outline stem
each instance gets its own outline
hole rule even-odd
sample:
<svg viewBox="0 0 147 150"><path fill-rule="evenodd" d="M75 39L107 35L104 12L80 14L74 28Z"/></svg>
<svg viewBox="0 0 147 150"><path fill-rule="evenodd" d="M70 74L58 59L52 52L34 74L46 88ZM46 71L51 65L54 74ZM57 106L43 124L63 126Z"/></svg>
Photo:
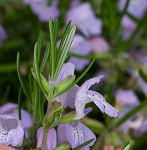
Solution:
<svg viewBox="0 0 147 150"><path fill-rule="evenodd" d="M43 128L43 139L42 143L43 141L41 150L46 150L46 142L47 136L47 132L45 128Z"/></svg>
<svg viewBox="0 0 147 150"><path fill-rule="evenodd" d="M44 128L43 129L43 137L42 146L41 150L46 150L46 144L47 134L48 130ZM46 112L47 116L48 116L51 110L51 103L49 99L52 97L53 93L54 84L51 84L52 89L51 92L49 96L47 110ZM46 125L45 124L45 126L46 126Z"/></svg>

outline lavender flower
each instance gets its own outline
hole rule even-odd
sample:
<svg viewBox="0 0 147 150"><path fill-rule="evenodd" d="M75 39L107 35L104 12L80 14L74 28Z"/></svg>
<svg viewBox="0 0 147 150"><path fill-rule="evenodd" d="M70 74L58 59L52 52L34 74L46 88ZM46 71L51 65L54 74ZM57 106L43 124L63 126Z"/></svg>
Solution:
<svg viewBox="0 0 147 150"><path fill-rule="evenodd" d="M71 8L67 15L66 22L69 22L67 21L72 20L72 23L77 25L77 28L87 37L94 35L100 34L102 31L102 22L97 18L95 16L89 3L83 3Z"/></svg>
<svg viewBox="0 0 147 150"><path fill-rule="evenodd" d="M130 0L129 5L127 11L131 14L138 18L142 18L145 13L147 10L147 1L145 0L138 0L140 1L136 0ZM124 8L127 1L128 0L120 0L119 3L119 8L121 12Z"/></svg>
<svg viewBox="0 0 147 150"><path fill-rule="evenodd" d="M141 1L135 0L130 0L129 5L127 11L128 12L138 18L142 18L147 10L147 1L145 0L139 0ZM136 24L132 19L125 15L122 20L122 24L124 28L124 39L127 40L130 36L136 27ZM119 8L121 12L124 8L127 1L128 0L120 0L119 3Z"/></svg>
<svg viewBox="0 0 147 150"><path fill-rule="evenodd" d="M146 131L147 133L147 117L145 117L142 122L139 128L136 129L134 134L137 138L138 137L145 133Z"/></svg>
<svg viewBox="0 0 147 150"><path fill-rule="evenodd" d="M20 147L22 144L24 135L24 131L22 126L22 122L17 118L11 115L0 115L0 144L11 145L9 146Z"/></svg>
<svg viewBox="0 0 147 150"><path fill-rule="evenodd" d="M118 91L117 89L116 96L116 102L120 107L124 105L138 105L139 103L139 101L136 95L133 90L129 89L127 90L119 89Z"/></svg>
<svg viewBox="0 0 147 150"><path fill-rule="evenodd" d="M139 101L136 95L133 90L123 90L121 89L116 92L116 102L119 107L121 107L120 112L118 116L118 119L120 119L125 116L128 112L139 104ZM135 114L129 119L118 128L125 133L129 133L128 132L132 127L132 129L136 129L139 128L142 122L142 118L143 119L141 114L140 113L136 113L138 114Z"/></svg>
<svg viewBox="0 0 147 150"><path fill-rule="evenodd" d="M40 21L47 22L48 22L50 16L51 17L54 19L59 16L59 11L57 7L58 0L54 0L51 6L48 6L48 1L46 0L24 0L25 5L26 4L29 4L33 12L38 16Z"/></svg>
<svg viewBox="0 0 147 150"><path fill-rule="evenodd" d="M61 102L62 106L66 108L68 106L73 109L75 108L76 110L76 114L75 119L77 120L83 118L85 115L85 105L90 102L94 102L100 109L103 113L105 113L104 112L110 116L115 117L117 117L118 113L118 112L116 109L106 102L104 98L101 94L91 90L89 90L90 87L96 83L99 83L100 79L104 76L99 76L86 81L85 84L84 82L80 88L78 85L76 85L68 91L55 99L59 102ZM56 82L56 84L60 82L67 77L74 74L74 65L70 63L68 63L64 65ZM49 83L50 85L50 81L49 79Z"/></svg>
<svg viewBox="0 0 147 150"><path fill-rule="evenodd" d="M94 102L100 110L104 113L104 112L110 116L113 117L117 117L118 113L118 111L108 103L106 101L103 96L99 93L88 89L90 88L90 87L95 84L100 82L100 79L104 76L98 76L100 77L96 77L88 80L84 83L81 86L78 90L76 94L75 103L76 114L75 119L82 119L84 116L84 109L86 104L90 102Z"/></svg>
<svg viewBox="0 0 147 150"><path fill-rule="evenodd" d="M56 147L57 143L56 145L57 139L56 135L56 131L53 127L53 129L50 129L47 134L46 145L46 150L52 150ZM42 127L38 129L37 136L37 148L41 147L42 146L43 134L43 128Z"/></svg>
<svg viewBox="0 0 147 150"><path fill-rule="evenodd" d="M63 143L64 141L68 141L71 146L71 148L74 148L84 143L85 142L86 142L91 139L94 139L94 141L89 144L81 149L82 150L87 150L91 149L89 147L93 145L96 139L96 137L92 131L87 127L83 124L79 122L70 122L72 123L63 124L59 125L58 128L57 132L58 134L58 140L59 144Z"/></svg>
<svg viewBox="0 0 147 150"><path fill-rule="evenodd" d="M24 128L25 134L26 137L30 136L29 135L28 130L31 126L32 127L33 122L32 119L31 115L26 111L22 109L21 111L22 119L22 123ZM16 104L10 103L8 103L6 104L1 107L0 108L0 112L1 116L3 114L10 114L15 117L18 118L18 111L17 109L18 105Z"/></svg>
<svg viewBox="0 0 147 150"><path fill-rule="evenodd" d="M90 42L85 39L85 38L80 35L76 34L78 35L75 35L73 42L71 46L71 48L70 52L73 53L81 55L87 55L91 53L92 51L92 46ZM83 59L72 57L70 60L70 62L74 64L76 68L76 70L80 71L83 70L83 69L87 64L88 66L89 60L85 59Z"/></svg>
<svg viewBox="0 0 147 150"><path fill-rule="evenodd" d="M137 25L136 24L135 22L126 15L122 18L121 22L122 26L123 26L124 30L123 36L126 41L129 37L130 37L132 33L135 29Z"/></svg>
<svg viewBox="0 0 147 150"><path fill-rule="evenodd" d="M108 52L109 48L109 45L103 37L99 36L97 37L95 37L90 40L91 43L93 48L94 52L99 53L103 53Z"/></svg>
<svg viewBox="0 0 147 150"><path fill-rule="evenodd" d="M137 129L141 126L143 119L142 115L140 114L142 113L137 113L135 114L120 126L119 129L125 133L128 133L129 130L132 129L136 130ZM118 119L120 119L125 116L128 112L136 106L137 105L124 105L121 109L119 115L118 114Z"/></svg>
<svg viewBox="0 0 147 150"><path fill-rule="evenodd" d="M0 25L0 48L2 46L2 42L7 38L7 34L4 28Z"/></svg>

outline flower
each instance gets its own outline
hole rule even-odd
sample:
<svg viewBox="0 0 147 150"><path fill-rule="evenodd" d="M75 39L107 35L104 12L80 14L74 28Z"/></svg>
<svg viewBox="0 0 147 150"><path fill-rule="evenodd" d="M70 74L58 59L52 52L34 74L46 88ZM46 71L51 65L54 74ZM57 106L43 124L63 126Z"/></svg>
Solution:
<svg viewBox="0 0 147 150"><path fill-rule="evenodd" d="M4 28L0 25L0 48L2 46L2 42L7 38L7 34Z"/></svg>
<svg viewBox="0 0 147 150"><path fill-rule="evenodd" d="M139 104L139 101L134 91L130 89L125 90L121 89L119 89L118 91L117 89L116 96L116 102L119 107L121 107L120 112L118 116L118 119L120 119L124 117L128 112ZM142 123L142 119L143 119L141 114L139 113L137 113L135 114L121 125L119 128L119 129L125 133L129 133L128 132L131 128L134 129L138 129L136 128L140 127L141 123Z"/></svg>
<svg viewBox="0 0 147 150"><path fill-rule="evenodd" d="M136 137L138 137L147 132L147 117L145 117L142 122L140 126L139 125L139 129L138 127L134 132L136 133L134 133Z"/></svg>
<svg viewBox="0 0 147 150"><path fill-rule="evenodd" d="M103 37L99 36L97 37L95 37L90 40L91 43L93 48L94 52L99 53L103 53L108 52L109 48L109 45Z"/></svg>
<svg viewBox="0 0 147 150"><path fill-rule="evenodd" d="M138 18L142 18L147 10L147 1L145 0L139 0L141 1L135 0L130 0L129 5L127 9L127 13L128 12L134 16ZM124 27L124 39L127 40L130 36L136 27L137 26L135 22L129 17L127 15L123 15L125 16L123 17L121 22L123 27ZM122 11L123 11L124 8L127 1L128 0L120 0L119 3L119 10Z"/></svg>
<svg viewBox="0 0 147 150"><path fill-rule="evenodd" d="M95 16L89 3L83 3L81 4L80 4L76 6L71 8L68 13L66 18L66 22L69 22L69 20L72 20L72 23L77 25L77 28L87 37L94 35L100 34L102 31L102 24L101 20L100 20L97 18Z"/></svg>
<svg viewBox="0 0 147 150"><path fill-rule="evenodd" d="M147 1L145 0L138 0L140 1L136 0L130 0L129 5L127 9L128 12L138 18L142 18L145 13L147 10ZM128 0L120 0L119 3L119 8L121 12L124 8L127 1Z"/></svg>
<svg viewBox="0 0 147 150"><path fill-rule="evenodd" d="M106 101L103 96L99 93L88 89L90 88L90 87L95 84L100 82L100 81L103 76L99 76L88 80L81 85L78 90L76 94L75 102L75 106L76 112L75 119L82 119L84 116L84 109L86 104L90 102L94 102L100 110L104 113L104 112L110 116L113 117L117 117L118 115L118 111L108 103Z"/></svg>
<svg viewBox="0 0 147 150"><path fill-rule="evenodd" d="M133 90L129 89L126 90L120 89L116 91L116 101L117 105L121 106L119 107L126 105L138 105L139 103L139 101L136 95Z"/></svg>
<svg viewBox="0 0 147 150"><path fill-rule="evenodd" d="M22 145L24 134L24 132L21 120L20 120L12 115L0 115L0 144L11 145L9 146L20 147Z"/></svg>
<svg viewBox="0 0 147 150"><path fill-rule="evenodd" d="M94 139L91 143L82 148L81 150L85 150L89 149L89 147L93 145L96 139L96 136L95 135L90 129L80 122L70 122L72 123L63 124L59 125L58 128L57 132L58 136L58 143L60 144L65 141L68 141L71 146L71 148L74 148L86 142L91 139Z"/></svg>
<svg viewBox="0 0 147 150"><path fill-rule="evenodd" d="M29 4L33 12L39 17L40 21L47 22L48 22L50 16L51 17L54 19L57 17L58 17L59 13L59 11L57 7L58 0L54 0L51 6L48 6L48 1L46 0L24 0L24 1L25 4Z"/></svg>
<svg viewBox="0 0 147 150"><path fill-rule="evenodd" d="M77 90L78 87L75 85L75 86L65 93L57 97L56 96L56 101L61 102L62 106L62 107L67 108L65 107L69 107L73 109L74 109L74 103L75 97ZM71 63L68 63L64 64L57 79L55 83L55 87L56 86L62 81L66 78L71 75L74 75L75 66ZM50 77L49 79L49 86L50 84Z"/></svg>
<svg viewBox="0 0 147 150"><path fill-rule="evenodd" d="M73 109L75 108L76 109L76 113L75 118L77 120L83 118L85 115L85 105L88 103L93 101L100 109L104 114L104 112L107 114L112 117L117 117L118 113L118 111L113 107L110 104L109 105L101 94L91 90L89 90L90 87L96 83L99 83L100 79L104 76L100 76L88 80L79 87L80 86L76 85L70 89L70 90L58 97L56 97L56 99L59 103L60 101L62 105L65 109L68 106ZM74 73L74 65L70 63L66 63L63 67L56 82L56 86L57 85L63 80L70 75L73 75ZM50 81L49 79L49 83L50 85Z"/></svg>
<svg viewBox="0 0 147 150"><path fill-rule="evenodd" d="M123 25L124 31L123 36L126 41L129 37L130 37L132 33L135 29L137 25L133 20L126 15L125 14L121 21L122 27Z"/></svg>
<svg viewBox="0 0 147 150"><path fill-rule="evenodd" d="M21 111L22 121L22 122L24 129L26 138L27 137L29 136L28 130L31 126L32 128L33 121L31 116L27 111L22 109ZM0 112L1 116L3 114L10 114L17 118L19 118L18 115L18 111L17 109L18 105L13 103L8 103L6 104L1 107L0 108Z"/></svg>
<svg viewBox="0 0 147 150"><path fill-rule="evenodd" d="M47 134L46 145L46 150L53 150L56 146L57 144L56 143L57 141L56 132L57 131L53 128L49 130ZM38 129L37 136L37 148L41 147L42 146L43 134L43 127L42 127Z"/></svg>
<svg viewBox="0 0 147 150"><path fill-rule="evenodd" d="M76 54L83 55L87 55L91 53L92 51L92 46L90 42L80 35L78 34L76 34L74 38L73 43L72 43L70 52ZM75 69L79 71L83 70L84 67L89 64L89 60L85 59L78 58L72 57L69 62L73 63L75 65Z"/></svg>
<svg viewBox="0 0 147 150"><path fill-rule="evenodd" d="M121 125L119 128L119 129L125 133L129 133L127 132L131 129L135 129L135 130L139 128L141 126L143 119L143 115L142 117L141 112L140 114L139 112L135 114ZM135 105L125 105L121 108L120 112L118 116L118 120L119 120L124 117L127 113L135 107L137 106Z"/></svg>

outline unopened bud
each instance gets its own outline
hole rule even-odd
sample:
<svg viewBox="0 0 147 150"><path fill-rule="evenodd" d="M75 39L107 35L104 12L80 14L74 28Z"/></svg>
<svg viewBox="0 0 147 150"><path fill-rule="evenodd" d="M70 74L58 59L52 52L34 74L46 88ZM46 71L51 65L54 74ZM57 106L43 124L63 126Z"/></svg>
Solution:
<svg viewBox="0 0 147 150"><path fill-rule="evenodd" d="M54 149L55 150L70 150L71 148L69 143L65 142L66 143L63 143Z"/></svg>
<svg viewBox="0 0 147 150"><path fill-rule="evenodd" d="M49 88L48 83L44 76L41 74L40 75L41 79L44 90L48 93L49 92Z"/></svg>
<svg viewBox="0 0 147 150"><path fill-rule="evenodd" d="M75 75L71 76L73 75L71 75L69 76L59 83L57 87L55 89L55 95L59 93L61 93L74 82L75 78Z"/></svg>

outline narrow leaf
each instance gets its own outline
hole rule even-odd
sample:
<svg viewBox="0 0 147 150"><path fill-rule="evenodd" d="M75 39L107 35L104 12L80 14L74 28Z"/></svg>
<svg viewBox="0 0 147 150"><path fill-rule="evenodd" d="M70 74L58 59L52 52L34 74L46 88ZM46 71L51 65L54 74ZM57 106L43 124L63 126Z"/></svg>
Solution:
<svg viewBox="0 0 147 150"><path fill-rule="evenodd" d="M54 79L56 80L59 74L66 59L71 46L72 42L74 38L74 35L76 30L76 26L73 26L68 35L64 46L61 53L57 66L55 74L55 78Z"/></svg>
<svg viewBox="0 0 147 150"><path fill-rule="evenodd" d="M18 51L17 56L17 71L19 80L22 88L27 98L29 98L29 95L27 90L24 84L20 71L20 55Z"/></svg>
<svg viewBox="0 0 147 150"><path fill-rule="evenodd" d="M129 142L130 141L126 142L123 146L121 150L129 150L131 145L130 146Z"/></svg>
<svg viewBox="0 0 147 150"><path fill-rule="evenodd" d="M65 30L61 39L60 44L58 50L57 61L59 59L62 51L63 44L65 43L65 38L66 40L67 35L69 32L71 26L71 22L70 20Z"/></svg>
<svg viewBox="0 0 147 150"><path fill-rule="evenodd" d="M50 67L51 71L51 75L50 73L51 80L53 80L54 72L55 72L55 68L56 56L55 58L56 52L56 48L55 41L54 30L52 18L50 16L49 23L49 27L50 39L51 43L50 56L51 54L50 59L50 63L51 69Z"/></svg>
<svg viewBox="0 0 147 150"><path fill-rule="evenodd" d="M86 142L80 145L73 149L71 150L79 150L86 146L92 142L93 142L94 139L91 139Z"/></svg>
<svg viewBox="0 0 147 150"><path fill-rule="evenodd" d="M37 44L39 43L36 43L34 49L34 67L37 78L37 80L41 89L44 93L46 96L46 93L42 85L42 83L39 70L38 57L37 58L38 54L38 51L40 51L36 48L38 48Z"/></svg>
<svg viewBox="0 0 147 150"><path fill-rule="evenodd" d="M139 71L139 74L144 81L147 82L147 76L141 68Z"/></svg>
<svg viewBox="0 0 147 150"><path fill-rule="evenodd" d="M47 62L49 55L49 47L48 45L44 54L43 60L42 60L40 68L40 72L43 72L45 66Z"/></svg>
<svg viewBox="0 0 147 150"><path fill-rule="evenodd" d="M55 39L55 43L56 43L58 35L58 19L56 19L54 23L54 31Z"/></svg>
<svg viewBox="0 0 147 150"><path fill-rule="evenodd" d="M40 33L37 43L37 47L38 51L37 54L38 64L40 64L40 57L41 53L42 41L42 35Z"/></svg>

